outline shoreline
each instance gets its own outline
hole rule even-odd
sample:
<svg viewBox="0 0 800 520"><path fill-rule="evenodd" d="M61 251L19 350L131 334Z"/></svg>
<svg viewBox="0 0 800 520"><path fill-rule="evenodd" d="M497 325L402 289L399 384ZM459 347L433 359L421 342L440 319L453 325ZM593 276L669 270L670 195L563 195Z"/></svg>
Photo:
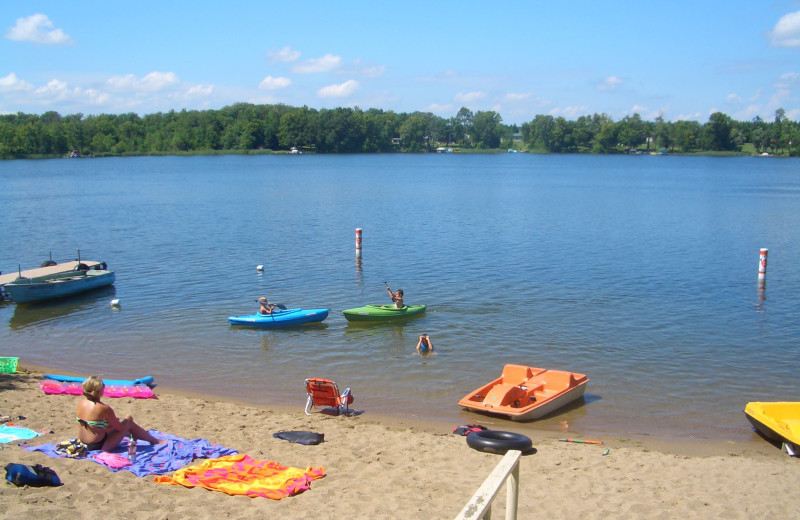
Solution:
<svg viewBox="0 0 800 520"><path fill-rule="evenodd" d="M602 438L606 444L615 443L638 447L667 454L697 456L709 455L742 454L750 451L768 455L774 451L774 446L759 437L755 430L751 439L744 440L715 439L691 437L670 437L658 435L592 434L582 434L568 431L556 432L546 429L536 428L535 422L517 423L509 420L471 413L471 417L460 422L447 419L427 419L414 416L404 416L383 414L361 410L364 414L363 420L393 428L404 429L413 429L434 434L450 434L452 429L464 424L482 424L491 429L512 431L545 440L556 440L563 437L576 438ZM156 380L154 388L157 396L161 393L188 399L199 399L211 402L221 402L291 415L299 412L303 415L304 399L296 405L274 404L266 405L232 396L189 390L162 384ZM86 377L92 374L82 374L65 369L20 362L18 373L23 371L38 375L51 374L60 374L81 377ZM354 410L360 410L356 401Z"/></svg>
<svg viewBox="0 0 800 520"><path fill-rule="evenodd" d="M452 434L450 429L413 420L387 421L373 414L336 416L317 411L306 417L300 405L289 410L253 406L209 396L186 395L157 386L157 399L107 399L118 414L131 414L142 426L189 439L203 438L259 460L271 460L294 468L323 467L326 474L302 493L276 501L154 483L153 475L139 478L127 471L115 472L88 460L52 458L17 447L14 442L0 445L0 466L12 462L51 467L65 485L53 488L0 486L0 513L4 518L73 519L76 509L111 518L186 518L201 511L203 516L237 518L264 514L300 518L316 515L336 519L407 518L455 518L503 457L468 448L464 437ZM604 446L561 442L539 432L531 436L535 451L520 458L518 517L550 516L598 518L713 518L792 517L800 505L793 488L800 475L800 463L766 443L757 449L741 444L695 443L700 453L664 452L654 439L604 439ZM74 408L79 396L45 395L37 386L43 374L25 363L16 374L0 374L0 413L26 417L17 424L32 429L52 432L28 441L31 446L62 441L75 435ZM280 430L308 430L325 434L324 443L311 446L289 443L272 436ZM504 516L505 494L501 488L493 508L493 515Z"/></svg>
<svg viewBox="0 0 800 520"><path fill-rule="evenodd" d="M640 149L637 154L626 151L619 151L600 153L595 153L589 150L568 152L550 152L531 149L520 150L512 147L515 153L525 153L533 155L582 155L605 156L634 155L662 155L685 156L726 157L793 158L790 153L772 153L766 156L754 151L716 151L712 150L692 151L670 151L666 153L658 153ZM146 157L195 157L240 156L293 155L289 150L278 150L264 149L242 150L200 150L183 152L177 151L166 152L128 153L115 154L107 153L99 153L95 155L76 157L80 159L129 158ZM500 155L509 153L507 148L476 149L472 148L451 147L454 151L449 153L464 155ZM0 160L31 160L74 159L68 155L54 154L29 154L24 156L14 157L0 157ZM434 150L428 151L401 151L357 152L366 155L405 155L409 154L420 155L437 155L441 153ZM313 151L303 151L302 155L343 155L335 153L321 153Z"/></svg>

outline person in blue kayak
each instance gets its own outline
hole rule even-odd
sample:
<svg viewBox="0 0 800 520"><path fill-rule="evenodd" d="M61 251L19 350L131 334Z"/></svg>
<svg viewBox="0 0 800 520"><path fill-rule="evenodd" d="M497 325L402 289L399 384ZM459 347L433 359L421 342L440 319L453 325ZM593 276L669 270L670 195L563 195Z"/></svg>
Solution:
<svg viewBox="0 0 800 520"><path fill-rule="evenodd" d="M428 334L423 334L419 336L419 340L417 344L416 349L420 354L430 353L435 349L430 338Z"/></svg>
<svg viewBox="0 0 800 520"><path fill-rule="evenodd" d="M387 283L386 287L389 294L392 300L395 304L396 308L404 308L403 296L404 294L402 289L398 289L396 292L392 292Z"/></svg>
<svg viewBox="0 0 800 520"><path fill-rule="evenodd" d="M271 314L276 307L276 305L269 302L268 301L265 296L259 298L258 302L260 305L259 314L263 315L267 315Z"/></svg>

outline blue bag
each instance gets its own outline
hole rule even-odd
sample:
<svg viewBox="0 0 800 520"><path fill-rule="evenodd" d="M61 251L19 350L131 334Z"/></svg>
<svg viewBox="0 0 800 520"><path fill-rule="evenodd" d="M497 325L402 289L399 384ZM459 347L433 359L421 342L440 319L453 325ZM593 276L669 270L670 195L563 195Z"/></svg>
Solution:
<svg viewBox="0 0 800 520"><path fill-rule="evenodd" d="M6 474L6 480L18 486L58 486L63 485L55 472L50 467L43 467L40 463L32 466L15 463L10 463L5 466Z"/></svg>

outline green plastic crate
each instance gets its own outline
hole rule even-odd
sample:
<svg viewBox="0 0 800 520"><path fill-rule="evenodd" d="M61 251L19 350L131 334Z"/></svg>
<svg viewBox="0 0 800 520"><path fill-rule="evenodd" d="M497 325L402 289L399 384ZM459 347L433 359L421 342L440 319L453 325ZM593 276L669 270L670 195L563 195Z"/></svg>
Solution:
<svg viewBox="0 0 800 520"><path fill-rule="evenodd" d="M16 372L19 359L18 357L0 357L0 373L8 373L12 374Z"/></svg>

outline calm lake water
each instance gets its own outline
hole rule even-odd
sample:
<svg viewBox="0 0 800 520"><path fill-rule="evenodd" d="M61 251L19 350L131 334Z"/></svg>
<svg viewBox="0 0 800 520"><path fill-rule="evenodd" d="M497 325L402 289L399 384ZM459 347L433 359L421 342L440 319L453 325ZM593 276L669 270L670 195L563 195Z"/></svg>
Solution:
<svg viewBox="0 0 800 520"><path fill-rule="evenodd" d="M37 267L51 253L59 262L81 257L106 261L117 274L116 285L66 302L31 306L0 303L0 355L18 356L25 362L125 380L152 374L160 385L239 398L259 404L295 405L302 414L305 377L327 377L354 389L356 409L368 414L407 416L444 421L453 426L469 422L558 431L566 423L574 433L746 439L754 435L741 410L749 400L800 400L800 163L797 159L648 156L452 155L260 156L129 158L0 162L0 270ZM555 416L520 426L460 410L457 399L499 375L506 362L588 373L590 380L585 400ZM331 308L330 318L317 326L269 331L230 327L227 316L253 313L260 294L291 307ZM340 311L370 303L389 303L383 282L405 291L405 302L428 304L426 316L400 324L349 325ZM413 350L419 333L430 333L436 354L424 359ZM769 248L767 286L760 291L757 281L759 248ZM363 261L355 262L355 228L363 228ZM118 310L108 304L116 297L122 304Z"/></svg>

